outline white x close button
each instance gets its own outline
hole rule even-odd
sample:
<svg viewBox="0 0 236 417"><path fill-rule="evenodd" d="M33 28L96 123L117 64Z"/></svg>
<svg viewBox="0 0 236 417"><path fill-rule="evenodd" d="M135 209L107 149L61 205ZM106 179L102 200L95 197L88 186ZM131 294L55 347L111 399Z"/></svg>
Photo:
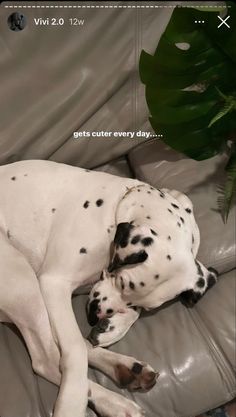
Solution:
<svg viewBox="0 0 236 417"><path fill-rule="evenodd" d="M218 16L218 19L222 22L216 27L219 28L223 25L224 25L228 28L230 28L230 26L227 22L227 21L230 17L230 15L229 15L225 18L224 19L220 16L218 14L217 18Z"/></svg>

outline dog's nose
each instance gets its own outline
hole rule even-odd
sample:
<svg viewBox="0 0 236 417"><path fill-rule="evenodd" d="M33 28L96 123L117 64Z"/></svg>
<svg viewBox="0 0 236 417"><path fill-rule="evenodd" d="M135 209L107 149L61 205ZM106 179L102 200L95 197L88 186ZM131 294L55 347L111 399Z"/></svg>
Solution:
<svg viewBox="0 0 236 417"><path fill-rule="evenodd" d="M88 305L88 309L87 314L88 323L92 326L96 325L99 320L98 316L97 318L97 313L100 311L98 305L99 304L99 300L95 299Z"/></svg>

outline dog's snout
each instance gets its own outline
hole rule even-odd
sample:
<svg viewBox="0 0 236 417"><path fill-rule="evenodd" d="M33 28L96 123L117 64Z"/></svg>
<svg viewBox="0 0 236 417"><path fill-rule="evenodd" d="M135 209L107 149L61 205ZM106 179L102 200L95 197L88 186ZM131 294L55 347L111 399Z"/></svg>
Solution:
<svg viewBox="0 0 236 417"><path fill-rule="evenodd" d="M99 302L99 300L95 299L89 305L88 303L87 315L88 323L92 326L96 325L99 320L99 318L97 316L97 312L98 314L100 310L98 306Z"/></svg>

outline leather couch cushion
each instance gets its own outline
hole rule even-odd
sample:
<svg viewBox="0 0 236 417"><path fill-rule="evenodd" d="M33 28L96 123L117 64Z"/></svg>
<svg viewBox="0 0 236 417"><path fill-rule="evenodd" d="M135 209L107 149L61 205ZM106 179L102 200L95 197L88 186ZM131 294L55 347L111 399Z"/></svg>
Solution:
<svg viewBox="0 0 236 417"><path fill-rule="evenodd" d="M89 374L92 379L113 390L119 392L136 401L146 410L148 417L193 417L200 413L230 400L236 395L234 375L233 371L235 332L234 328L235 290L235 271L231 271L222 276L218 283L205 295L193 309L187 309L180 303L175 301L163 306L156 310L143 314L123 339L109 349L149 362L156 369L161 373L156 386L148 393L130 393L117 387L106 377L97 371L90 369ZM0 407L1 415L5 417L25 417L50 416L57 393L57 388L52 384L33 374L29 358L24 344L19 336L13 329L2 324L0 328L0 366L4 389L0 394ZM86 336L89 331L85 311L86 295L73 297L73 307L82 332Z"/></svg>
<svg viewBox="0 0 236 417"><path fill-rule="evenodd" d="M26 17L27 24L24 30L16 33L10 30L7 23L10 10L1 6L0 11L0 58L1 81L0 96L0 164L13 162L23 159L49 159L78 166L92 168L124 154L143 140L137 137L130 139L91 137L82 136L79 140L73 140L73 131L125 131L150 130L144 96L144 88L139 80L138 73L139 54L143 48L152 52L173 9L158 10L158 16L161 24L156 25L156 17L151 10L88 8L78 9L72 13L71 9L34 9L30 8L21 10ZM51 26L38 27L32 22L39 17L44 18L64 18L65 24L59 27ZM69 19L74 16L84 20L84 26L69 26ZM78 5L78 2L70 2L70 5Z"/></svg>
<svg viewBox="0 0 236 417"><path fill-rule="evenodd" d="M170 148L161 141L151 140L144 144L137 147L129 153L129 160L136 177L158 188L162 188L176 189L185 193L189 196L193 203L196 220L200 229L201 239L200 247L198 255L199 260L207 266L213 266L220 272L225 272L230 270L235 267L236 263L235 248L235 206L231 211L226 225L224 223L218 209L219 186L223 183L225 178L224 167L227 160L226 155L219 155L204 161L195 161Z"/></svg>

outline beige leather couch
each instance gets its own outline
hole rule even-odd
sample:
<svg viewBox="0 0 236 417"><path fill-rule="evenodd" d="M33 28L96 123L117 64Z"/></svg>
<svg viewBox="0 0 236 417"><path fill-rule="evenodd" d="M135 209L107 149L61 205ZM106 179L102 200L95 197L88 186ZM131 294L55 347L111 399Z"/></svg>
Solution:
<svg viewBox="0 0 236 417"><path fill-rule="evenodd" d="M123 394L135 400L146 409L148 417L191 417L230 400L236 396L235 376L235 211L231 211L227 225L223 224L221 217L217 210L217 186L224 178L223 167L225 155L201 162L191 160L171 150L156 139L145 141L136 137L132 139L83 138L74 141L73 130L88 131L150 131L143 87L139 81L137 70L139 54L142 48L152 52L170 16L171 9L125 9L98 9L86 8L73 10L65 9L20 9L27 17L27 27L21 32L10 32L6 22L11 10L2 4L0 10L0 163L4 164L23 159L49 159L78 166L98 169L118 175L138 178L158 187L176 188L188 194L193 201L201 235L199 258L205 265L215 267L220 273L220 280L193 309L186 309L177 299L149 313L143 313L141 318L121 341L112 347L114 351L133 355L152 364L161 373L156 386L148 393L129 393L123 390ZM29 356L23 341L14 326L0 324L0 417L48 417L52 415L53 406L57 393L56 387L33 373ZM37 28L32 21L34 17L79 17L85 19L85 27ZM85 315L86 294L73 297L74 311L85 336L90 332ZM91 369L89 377L116 391L121 391L101 373ZM88 415L95 415L88 410Z"/></svg>

